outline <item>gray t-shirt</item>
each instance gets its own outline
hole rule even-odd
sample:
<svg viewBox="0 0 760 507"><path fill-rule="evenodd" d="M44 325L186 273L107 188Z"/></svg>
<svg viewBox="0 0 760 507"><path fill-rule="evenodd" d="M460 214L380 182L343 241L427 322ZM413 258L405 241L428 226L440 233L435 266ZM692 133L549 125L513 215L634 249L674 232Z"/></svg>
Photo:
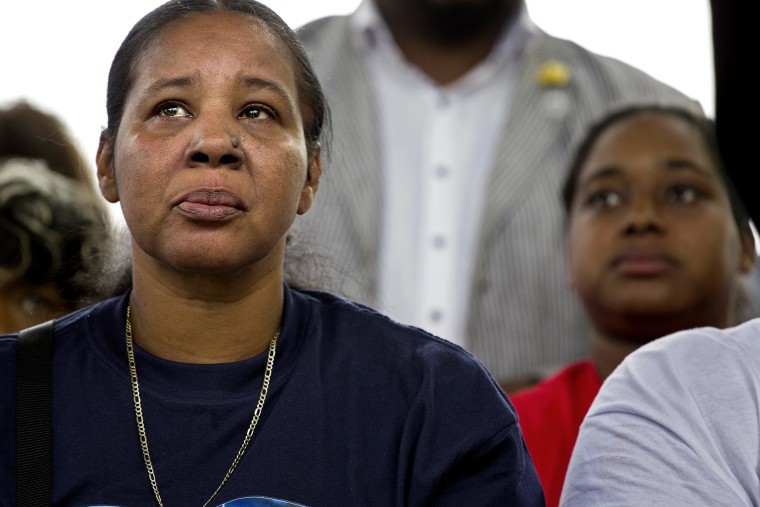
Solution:
<svg viewBox="0 0 760 507"><path fill-rule="evenodd" d="M729 506L760 505L760 318L728 330L707 328L684 331L648 344L629 356L606 381L584 421L570 464L561 501L562 506L591 506L608 505Z"/></svg>

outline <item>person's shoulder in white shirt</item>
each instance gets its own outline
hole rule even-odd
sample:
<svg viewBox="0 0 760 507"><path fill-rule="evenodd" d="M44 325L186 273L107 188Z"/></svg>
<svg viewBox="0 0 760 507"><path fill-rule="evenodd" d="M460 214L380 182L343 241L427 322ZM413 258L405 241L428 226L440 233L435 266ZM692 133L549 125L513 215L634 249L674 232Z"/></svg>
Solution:
<svg viewBox="0 0 760 507"><path fill-rule="evenodd" d="M760 478L758 474L760 453L760 318L728 330L702 328L681 332L648 344L627 358L607 380L584 421L567 474L561 502L562 506L621 505L687 505L732 506L760 504Z"/></svg>

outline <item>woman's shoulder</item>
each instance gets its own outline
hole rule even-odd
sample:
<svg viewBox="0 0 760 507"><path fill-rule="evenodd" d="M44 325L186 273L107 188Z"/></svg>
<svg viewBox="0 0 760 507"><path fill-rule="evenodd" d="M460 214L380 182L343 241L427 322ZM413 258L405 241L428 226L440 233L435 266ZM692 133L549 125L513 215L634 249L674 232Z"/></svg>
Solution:
<svg viewBox="0 0 760 507"><path fill-rule="evenodd" d="M449 356L465 362L480 365L479 361L463 348L451 342L436 336L423 329L398 322L376 310L368 306L328 292L309 290L293 291L302 302L311 306L313 323L325 330L329 329L333 337L345 339L350 343L360 342L363 346L379 346L395 354L438 357L443 358Z"/></svg>
<svg viewBox="0 0 760 507"><path fill-rule="evenodd" d="M70 357L87 352L93 341L87 338L92 336L93 321L108 321L115 308L119 303L122 297L118 297L99 302L77 310L53 320L53 343L56 357ZM15 375L16 351L20 333L0 335L0 385L5 381L1 378L6 374Z"/></svg>
<svg viewBox="0 0 760 507"><path fill-rule="evenodd" d="M369 307L329 293L314 291L294 291L294 299L298 300L297 304L310 307L309 314L308 333L312 342L319 350L319 354L333 362L342 361L353 371L362 372L361 377L365 378L371 373L382 377L386 375L414 390L424 385L450 386L453 392L488 393L500 402L507 403L505 395L491 375L478 359L461 347L418 328L399 323Z"/></svg>
<svg viewBox="0 0 760 507"><path fill-rule="evenodd" d="M121 306L125 305L127 294L123 294L118 296L99 301L74 311L55 320L54 327L56 337L63 336L76 332L82 332L82 327L101 323L110 323L117 315Z"/></svg>

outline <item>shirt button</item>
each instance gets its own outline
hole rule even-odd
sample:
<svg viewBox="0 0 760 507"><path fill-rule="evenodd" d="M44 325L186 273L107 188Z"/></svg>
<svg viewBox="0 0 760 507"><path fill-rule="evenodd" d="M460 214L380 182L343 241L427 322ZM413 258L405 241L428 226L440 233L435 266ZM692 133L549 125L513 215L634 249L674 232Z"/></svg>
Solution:
<svg viewBox="0 0 760 507"><path fill-rule="evenodd" d="M432 322L436 323L440 322L443 318L443 312L439 309L433 309L430 313L429 317Z"/></svg>
<svg viewBox="0 0 760 507"><path fill-rule="evenodd" d="M442 179L446 178L447 177L449 173L448 168L444 165L437 165L434 173L437 178Z"/></svg>
<svg viewBox="0 0 760 507"><path fill-rule="evenodd" d="M438 107L442 109L445 108L449 107L450 103L450 99L449 98L446 94L442 93L438 95L437 102Z"/></svg>
<svg viewBox="0 0 760 507"><path fill-rule="evenodd" d="M446 245L446 238L442 235L438 235L434 237L433 238L432 243L435 249L443 249Z"/></svg>

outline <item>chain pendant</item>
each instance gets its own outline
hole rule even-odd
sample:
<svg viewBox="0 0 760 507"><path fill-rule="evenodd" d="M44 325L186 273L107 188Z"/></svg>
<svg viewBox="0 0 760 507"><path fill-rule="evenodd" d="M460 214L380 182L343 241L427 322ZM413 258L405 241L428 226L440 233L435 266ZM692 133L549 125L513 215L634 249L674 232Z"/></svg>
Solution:
<svg viewBox="0 0 760 507"><path fill-rule="evenodd" d="M131 321L131 307L127 306L127 310L125 335L126 339L126 345L131 381L134 406L140 444L147 472L158 506L163 507L163 503L158 488L155 472L150 455L141 402L138 378L134 354ZM267 396L273 369L277 342L280 333L279 329L270 342L265 372L259 398L253 415L242 444L226 474L217 488L202 506L207 507L227 482L242 458L249 444L259 420Z"/></svg>

